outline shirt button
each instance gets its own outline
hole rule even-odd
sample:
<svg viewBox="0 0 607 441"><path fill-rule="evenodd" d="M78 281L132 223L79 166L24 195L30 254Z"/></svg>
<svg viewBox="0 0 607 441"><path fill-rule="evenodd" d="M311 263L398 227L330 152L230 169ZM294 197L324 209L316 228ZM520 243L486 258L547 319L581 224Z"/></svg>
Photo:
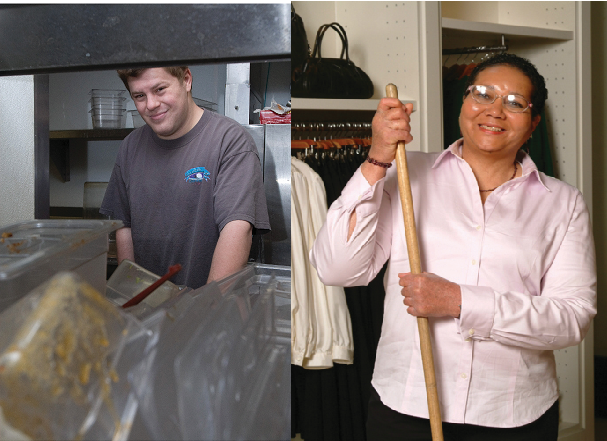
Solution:
<svg viewBox="0 0 607 441"><path fill-rule="evenodd" d="M482 227L479 225L477 225L476 228L476 230L481 230Z"/></svg>
<svg viewBox="0 0 607 441"><path fill-rule="evenodd" d="M466 338L465 340L466 342L470 342L471 340L471 338Z"/></svg>
<svg viewBox="0 0 607 441"><path fill-rule="evenodd" d="M460 376L463 380L464 379L468 377L467 376L465 373L461 373Z"/></svg>
<svg viewBox="0 0 607 441"><path fill-rule="evenodd" d="M469 331L469 335L474 335L475 331L474 329L470 329Z"/></svg>
<svg viewBox="0 0 607 441"><path fill-rule="evenodd" d="M473 259L471 262L472 265L476 265L476 260Z"/></svg>

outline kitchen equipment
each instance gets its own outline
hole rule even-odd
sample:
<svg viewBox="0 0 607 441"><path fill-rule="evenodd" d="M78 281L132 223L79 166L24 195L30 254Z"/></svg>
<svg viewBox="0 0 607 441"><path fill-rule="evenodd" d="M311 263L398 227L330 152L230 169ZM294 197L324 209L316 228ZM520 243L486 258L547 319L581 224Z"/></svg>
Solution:
<svg viewBox="0 0 607 441"><path fill-rule="evenodd" d="M133 127L137 128L141 127L146 124L145 122L137 110L129 110L128 113L130 113L132 117Z"/></svg>
<svg viewBox="0 0 607 441"><path fill-rule="evenodd" d="M80 275L99 292L105 292L108 244L108 233L122 227L122 221L94 220L55 219L26 221L0 228L0 312L8 307L60 271L73 271Z"/></svg>
<svg viewBox="0 0 607 441"><path fill-rule="evenodd" d="M290 431L290 307L291 267L260 264L250 264L232 275L165 302L162 306L166 311L158 333L157 353L144 394L140 399L139 418L135 419L132 433L133 439L199 439L202 432L206 439L287 439ZM156 314L143 321L146 327L163 318Z"/></svg>
<svg viewBox="0 0 607 441"><path fill-rule="evenodd" d="M89 93L92 97L99 98L111 98L113 99L117 97L124 98L123 96L126 92L127 91L123 90L99 89L91 89L90 93Z"/></svg>
<svg viewBox="0 0 607 441"><path fill-rule="evenodd" d="M174 361L182 439L192 439L202 432L210 439L288 439L290 428L290 297L291 285L290 268L254 264L217 283L222 298L213 304L213 312L193 328L182 350ZM195 308L196 302L216 294L212 286L207 285L190 294L194 300L191 308ZM283 314L286 305L289 311L288 322Z"/></svg>
<svg viewBox="0 0 607 441"><path fill-rule="evenodd" d="M173 276L182 269L180 263L175 265L171 266L166 274L146 288L145 289L122 305L122 308L126 308L137 305L142 301L155 290L161 286L165 282Z"/></svg>
<svg viewBox="0 0 607 441"><path fill-rule="evenodd" d="M107 129L116 129L125 127L126 119L125 97L121 96L126 92L119 90L92 89L90 93L92 98L88 101L91 103L91 109L90 111L94 128Z"/></svg>
<svg viewBox="0 0 607 441"><path fill-rule="evenodd" d="M123 259L109 279L107 281L105 294L108 299L118 306L122 306L144 290L158 282L161 278L157 275L128 259ZM159 287L143 301L153 307L157 307L168 300L177 296L181 290L181 287L167 280L163 280Z"/></svg>
<svg viewBox="0 0 607 441"><path fill-rule="evenodd" d="M125 104L126 98L118 96L110 97L100 96L96 96L90 98L91 107L98 108L107 108L112 109L116 108L123 109L125 108Z"/></svg>
<svg viewBox="0 0 607 441"><path fill-rule="evenodd" d="M115 129L124 128L126 123L126 116L125 109L107 110L99 110L93 109L88 112L92 114L91 115L94 129Z"/></svg>
<svg viewBox="0 0 607 441"><path fill-rule="evenodd" d="M143 328L138 321L111 303L75 273L61 272L34 290L0 315L0 406L8 423L14 428L34 439L99 439L126 440L138 405L134 392L145 383L149 360L149 345L154 339L154 333Z"/></svg>

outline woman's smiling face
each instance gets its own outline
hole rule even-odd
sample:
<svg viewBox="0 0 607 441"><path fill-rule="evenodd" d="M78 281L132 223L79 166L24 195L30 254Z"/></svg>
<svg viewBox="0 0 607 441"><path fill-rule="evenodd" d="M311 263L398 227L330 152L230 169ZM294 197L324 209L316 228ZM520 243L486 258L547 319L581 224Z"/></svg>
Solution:
<svg viewBox="0 0 607 441"><path fill-rule="evenodd" d="M502 98L498 97L492 104L478 104L469 93L464 99L459 119L460 129L464 139L464 148L495 155L496 157L515 156L520 147L528 140L540 120L540 116L532 117L530 108L521 113L513 113L504 109L502 105ZM524 97L527 102L531 102L532 84L529 78L518 69L510 66L498 65L483 69L474 81L475 85L492 86L497 95L515 94Z"/></svg>

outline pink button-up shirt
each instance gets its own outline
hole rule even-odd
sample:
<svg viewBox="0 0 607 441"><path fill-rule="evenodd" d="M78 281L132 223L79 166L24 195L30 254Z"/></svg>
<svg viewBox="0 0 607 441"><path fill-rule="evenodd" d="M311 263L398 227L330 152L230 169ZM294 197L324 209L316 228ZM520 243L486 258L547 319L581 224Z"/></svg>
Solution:
<svg viewBox="0 0 607 441"><path fill-rule="evenodd" d="M415 215L423 271L434 273L460 285L462 296L461 314L459 318L429 318L442 421L497 427L516 427L537 420L559 397L553 350L581 343L596 312L596 277L595 254L589 211L578 189L541 173L527 154L522 161L522 176L505 183L490 194L483 205L480 198L478 185L470 167L460 156L461 140L440 154L407 152ZM368 284L390 258L384 281L386 292L383 323L372 381L384 404L401 413L428 418L425 383L422 366L416 318L406 312L397 273L410 271L402 212L397 183L396 167L391 167L383 179L371 187L358 169L339 198L332 204L309 257L326 285L352 286ZM357 213L357 223L349 242L347 237L350 214Z"/></svg>

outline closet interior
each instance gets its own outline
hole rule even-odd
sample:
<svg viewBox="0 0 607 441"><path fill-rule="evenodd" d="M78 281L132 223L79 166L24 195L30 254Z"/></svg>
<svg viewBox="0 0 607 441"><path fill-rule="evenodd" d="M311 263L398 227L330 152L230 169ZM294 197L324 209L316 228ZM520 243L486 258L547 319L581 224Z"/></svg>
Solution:
<svg viewBox="0 0 607 441"><path fill-rule="evenodd" d="M584 2L522 2L518 1L472 2L461 1L441 2L321 2L293 1L296 12L302 17L311 48L318 26L337 20L345 29L350 43L350 59L371 77L376 92L369 100L332 100L292 98L292 156L304 161L311 157L331 164L351 151L364 156L367 146L363 143L342 144L341 139L358 139L370 143L370 136L343 135L337 128L369 127L380 98L385 96L385 85L392 82L398 87L400 100L415 104L412 119L413 142L407 145L408 150L439 152L458 138L456 123L462 94L453 91L452 80L471 70L460 67L473 65L495 52L507 51L529 59L544 76L549 93L543 118L545 133L537 136L539 147L531 156L544 172L579 188L592 210L591 176L590 83L590 30L583 23L590 23L590 6ZM580 345L555 352L560 391L560 439L575 440L591 439L594 435L593 358L593 330ZM322 428L315 427L315 436L305 437L312 419L296 421L297 398L293 395L295 430L300 430L303 439L346 439L342 427L338 438L318 435ZM338 57L342 42L327 33L323 47L324 57ZM339 401L347 383L343 382L333 398ZM363 361L366 366L372 360L367 357ZM454 74L459 64L459 76ZM316 399L322 396L318 388ZM370 330L367 336L373 340Z"/></svg>

